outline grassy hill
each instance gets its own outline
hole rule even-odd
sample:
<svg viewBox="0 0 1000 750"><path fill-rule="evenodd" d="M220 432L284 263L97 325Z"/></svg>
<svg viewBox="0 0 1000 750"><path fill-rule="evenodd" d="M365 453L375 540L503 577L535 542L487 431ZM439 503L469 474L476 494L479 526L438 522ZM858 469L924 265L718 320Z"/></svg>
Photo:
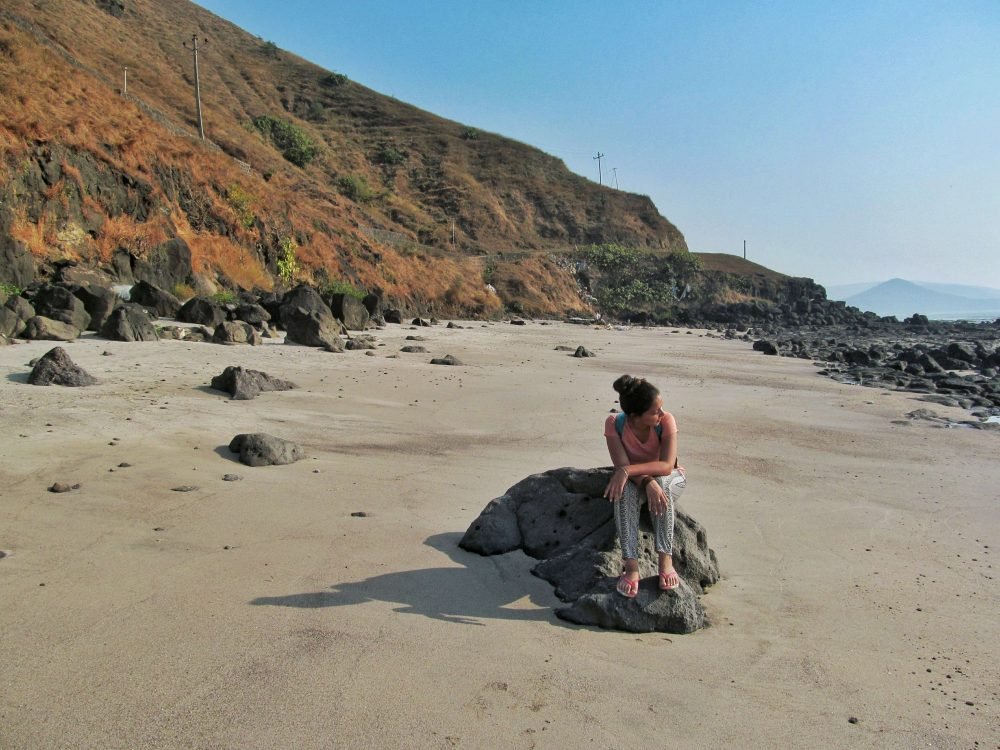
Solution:
<svg viewBox="0 0 1000 750"><path fill-rule="evenodd" d="M108 266L117 250L150 258L170 240L181 239L191 250L196 287L270 287L280 273L279 260L294 258L297 278L319 282L333 278L411 305L476 314L494 313L503 302L485 289L483 254L500 259L490 264L490 279L502 294L536 294L536 310L558 312L581 308L571 274L545 252L579 244L612 242L659 251L686 253L684 237L647 198L601 186L567 170L561 161L527 145L436 116L376 92L286 52L185 0L6 0L0 12L0 107L0 240L28 247L42 270L67 262ZM196 33L203 40L199 61L206 142L197 137L191 52L182 45ZM501 254L528 253L508 263ZM128 67L128 96L121 95Z"/></svg>

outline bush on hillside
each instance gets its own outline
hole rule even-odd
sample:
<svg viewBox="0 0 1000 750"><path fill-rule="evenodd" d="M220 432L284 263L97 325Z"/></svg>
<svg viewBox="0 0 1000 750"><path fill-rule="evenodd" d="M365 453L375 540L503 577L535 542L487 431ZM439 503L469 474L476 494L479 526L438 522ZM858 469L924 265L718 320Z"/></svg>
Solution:
<svg viewBox="0 0 1000 750"><path fill-rule="evenodd" d="M320 81L321 85L332 88L342 86L348 82L348 76L340 73L332 72L325 76Z"/></svg>
<svg viewBox="0 0 1000 750"><path fill-rule="evenodd" d="M356 203L364 203L369 202L375 198L377 194L368 183L365 177L361 175L344 175L338 179L337 184L341 193Z"/></svg>
<svg viewBox="0 0 1000 750"><path fill-rule="evenodd" d="M286 120L266 115L262 115L252 121L253 126L269 141L278 149L287 160L300 167L304 167L313 161L318 152L318 148L309 136L298 126Z"/></svg>

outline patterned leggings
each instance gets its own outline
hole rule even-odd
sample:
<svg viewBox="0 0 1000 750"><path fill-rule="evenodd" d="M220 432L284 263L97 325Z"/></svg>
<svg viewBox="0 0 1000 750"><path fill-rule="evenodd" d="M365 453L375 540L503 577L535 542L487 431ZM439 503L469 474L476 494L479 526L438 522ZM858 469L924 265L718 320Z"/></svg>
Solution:
<svg viewBox="0 0 1000 750"><path fill-rule="evenodd" d="M623 497L614 503L615 519L622 550L623 559L638 559L639 523L640 508L647 500L645 492L629 481L625 486ZM674 502L680 495L686 486L686 479L683 473L675 469L670 475L653 478L664 490L669 502L666 512L658 516L651 516L655 534L655 548L658 553L672 554L673 531L675 515Z"/></svg>

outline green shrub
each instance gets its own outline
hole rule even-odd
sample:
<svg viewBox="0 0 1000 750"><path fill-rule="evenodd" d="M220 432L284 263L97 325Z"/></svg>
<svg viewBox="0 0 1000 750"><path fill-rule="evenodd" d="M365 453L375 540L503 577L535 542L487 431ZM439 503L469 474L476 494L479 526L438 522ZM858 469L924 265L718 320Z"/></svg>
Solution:
<svg viewBox="0 0 1000 750"><path fill-rule="evenodd" d="M369 202L375 198L377 194L371 187L363 175L344 175L338 179L337 185L341 193L356 203L364 203Z"/></svg>
<svg viewBox="0 0 1000 750"><path fill-rule="evenodd" d="M23 290L15 284L6 282L2 282L0 285L0 294L7 298L20 296Z"/></svg>
<svg viewBox="0 0 1000 750"><path fill-rule="evenodd" d="M320 84L327 87L333 88L341 86L347 83L349 80L348 76L340 73L332 72L320 79Z"/></svg>
<svg viewBox="0 0 1000 750"><path fill-rule="evenodd" d="M466 140L478 140L479 136L479 132L474 128L468 127L464 129L462 134L462 138Z"/></svg>
<svg viewBox="0 0 1000 750"><path fill-rule="evenodd" d="M279 57L280 49L276 44L271 41L265 41L261 46L261 51L267 56L273 58Z"/></svg>
<svg viewBox="0 0 1000 750"><path fill-rule="evenodd" d="M281 280L287 285L291 285L297 276L300 270L296 255L297 245L294 239L286 237L281 239L281 253L277 261L278 274Z"/></svg>
<svg viewBox="0 0 1000 750"><path fill-rule="evenodd" d="M256 216L252 209L254 198L237 183L233 183L227 190L226 197L227 201L236 213L241 225L246 229L251 229L254 225L256 221Z"/></svg>
<svg viewBox="0 0 1000 750"><path fill-rule="evenodd" d="M375 154L375 162L381 164L391 166L398 165L406 161L407 155L403 152L386 143L381 143Z"/></svg>
<svg viewBox="0 0 1000 750"><path fill-rule="evenodd" d="M233 304L237 302L237 295L231 290L222 290L212 295L212 298L220 304Z"/></svg>
<svg viewBox="0 0 1000 750"><path fill-rule="evenodd" d="M590 264L601 270L608 271L620 271L625 267L633 265L639 260L640 254L639 250L614 243L608 243L597 245L591 245L583 248L584 259Z"/></svg>
<svg viewBox="0 0 1000 750"><path fill-rule="evenodd" d="M365 291L357 288L347 281L335 280L329 282L323 289L323 296L337 294L342 294L353 297L359 300L363 300L366 295Z"/></svg>
<svg viewBox="0 0 1000 750"><path fill-rule="evenodd" d="M300 167L304 167L313 161L318 152L318 148L309 136L298 126L288 121L278 118L265 115L256 118L252 121L255 128L280 151L287 160Z"/></svg>

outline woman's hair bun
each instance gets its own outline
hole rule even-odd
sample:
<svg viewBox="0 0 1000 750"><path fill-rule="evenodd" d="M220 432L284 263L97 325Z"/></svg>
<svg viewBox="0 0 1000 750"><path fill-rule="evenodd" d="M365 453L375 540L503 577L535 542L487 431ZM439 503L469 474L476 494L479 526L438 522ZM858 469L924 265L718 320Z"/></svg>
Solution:
<svg viewBox="0 0 1000 750"><path fill-rule="evenodd" d="M627 395L636 389L641 384L642 380L626 374L614 381L613 386L614 390L620 394Z"/></svg>

